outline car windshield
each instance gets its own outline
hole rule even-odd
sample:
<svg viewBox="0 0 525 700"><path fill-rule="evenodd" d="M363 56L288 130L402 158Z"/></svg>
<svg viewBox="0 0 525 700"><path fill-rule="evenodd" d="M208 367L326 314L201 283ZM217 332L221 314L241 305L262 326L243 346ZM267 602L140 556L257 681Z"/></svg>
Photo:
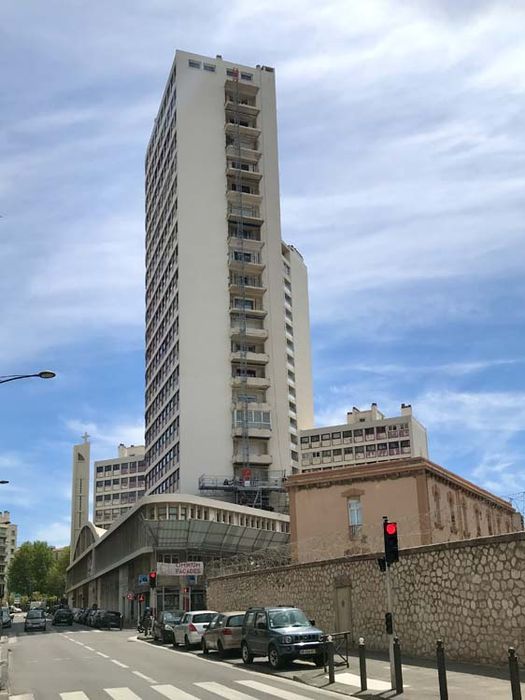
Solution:
<svg viewBox="0 0 525 700"><path fill-rule="evenodd" d="M173 621L180 619L180 614L178 614L174 612L165 612L163 615L163 619L168 622Z"/></svg>
<svg viewBox="0 0 525 700"><path fill-rule="evenodd" d="M244 614L240 614L240 615L231 616L228 620L226 626L229 627L242 627L243 622L244 618Z"/></svg>
<svg viewBox="0 0 525 700"><path fill-rule="evenodd" d="M300 627L310 627L311 625L309 620L301 610L297 609L289 609L287 610L275 610L269 612L269 623L271 628Z"/></svg>
<svg viewBox="0 0 525 700"><path fill-rule="evenodd" d="M44 615L43 611L39 610L30 610L27 614L27 618L30 619L35 619L42 618Z"/></svg>
<svg viewBox="0 0 525 700"><path fill-rule="evenodd" d="M194 623L206 623L211 621L216 614L217 613L200 613L202 614L198 614L194 615L191 621Z"/></svg>

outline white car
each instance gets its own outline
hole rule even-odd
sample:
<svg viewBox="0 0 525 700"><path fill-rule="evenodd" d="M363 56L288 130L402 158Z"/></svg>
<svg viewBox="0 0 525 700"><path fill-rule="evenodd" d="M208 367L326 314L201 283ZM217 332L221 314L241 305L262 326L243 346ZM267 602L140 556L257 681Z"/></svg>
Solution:
<svg viewBox="0 0 525 700"><path fill-rule="evenodd" d="M174 631L174 646L184 645L188 651L192 645L200 645L203 633L215 615L219 614L215 611L205 610L199 610L185 613L179 625L175 626Z"/></svg>

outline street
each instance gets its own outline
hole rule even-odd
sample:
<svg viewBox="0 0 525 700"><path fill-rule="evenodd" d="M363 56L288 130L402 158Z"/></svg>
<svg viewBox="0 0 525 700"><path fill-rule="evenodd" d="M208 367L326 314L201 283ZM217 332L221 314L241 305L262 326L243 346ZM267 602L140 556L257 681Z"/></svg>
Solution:
<svg viewBox="0 0 525 700"><path fill-rule="evenodd" d="M12 700L92 700L100 698L118 700L162 700L211 700L219 698L230 700L267 700L274 697L283 700L315 700L321 697L338 697L330 692L308 687L283 678L272 676L197 655L175 650L171 647L136 641L136 633L132 630L101 631L79 626L53 628L48 620L47 632L24 633L22 616L17 616L9 635L9 646L11 650L9 679L9 695Z"/></svg>

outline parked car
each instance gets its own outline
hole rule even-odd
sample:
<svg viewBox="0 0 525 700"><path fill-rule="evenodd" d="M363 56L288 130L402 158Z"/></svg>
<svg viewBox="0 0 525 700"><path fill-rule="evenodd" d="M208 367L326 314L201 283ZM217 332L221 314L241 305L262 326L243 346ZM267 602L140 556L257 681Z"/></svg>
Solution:
<svg viewBox="0 0 525 700"><path fill-rule="evenodd" d="M321 630L315 627L315 623L307 618L303 611L298 608L281 606L281 607L251 608L247 611L243 622L241 646L241 653L243 661L247 664L251 663L256 656L267 656L272 669L277 669L296 658L310 659L318 666L323 665L323 649L321 638L323 634Z"/></svg>
<svg viewBox="0 0 525 700"><path fill-rule="evenodd" d="M201 642L201 646L203 654L208 654L210 650L216 650L220 656L224 656L227 651L241 649L242 629L245 613L244 611L231 611L222 613L214 617L205 630Z"/></svg>
<svg viewBox="0 0 525 700"><path fill-rule="evenodd" d="M12 606L10 606L9 611L10 609L10 613L21 613L22 611L22 609L21 608L14 605Z"/></svg>
<svg viewBox="0 0 525 700"><path fill-rule="evenodd" d="M120 629L122 628L122 617L120 612L116 611L106 610L98 611L98 612L93 621L95 627L102 629L109 629L113 628Z"/></svg>
<svg viewBox="0 0 525 700"><path fill-rule="evenodd" d="M89 610L86 617L85 624L92 627L94 626L94 621L95 617L99 611L93 609L89 609Z"/></svg>
<svg viewBox="0 0 525 700"><path fill-rule="evenodd" d="M52 621L52 625L56 625L60 624L71 625L73 624L73 613L70 609L66 608L56 610L54 614Z"/></svg>
<svg viewBox="0 0 525 700"><path fill-rule="evenodd" d="M200 645L205 628L218 613L217 611L203 610L199 610L185 613L179 625L175 626L174 631L174 645L176 648L179 644L185 646L186 650L190 649L192 645Z"/></svg>
<svg viewBox="0 0 525 700"><path fill-rule="evenodd" d="M30 609L27 613L25 620L24 627L24 631L28 632L29 631L41 630L45 632L46 630L47 622L45 612L43 609Z"/></svg>
<svg viewBox="0 0 525 700"><path fill-rule="evenodd" d="M1 627L10 627L12 626L12 622L13 616L10 612L8 607L2 607L0 612L1 616Z"/></svg>
<svg viewBox="0 0 525 700"><path fill-rule="evenodd" d="M175 626L179 625L184 614L184 611L180 610L174 610L172 611L164 611L158 614L153 622L152 633L154 639L163 642L161 643L174 642L174 630Z"/></svg>

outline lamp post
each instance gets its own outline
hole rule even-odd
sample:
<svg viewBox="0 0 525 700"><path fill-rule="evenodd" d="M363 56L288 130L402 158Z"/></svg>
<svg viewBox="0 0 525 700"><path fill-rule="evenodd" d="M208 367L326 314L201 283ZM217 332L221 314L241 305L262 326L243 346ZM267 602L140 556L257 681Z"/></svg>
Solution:
<svg viewBox="0 0 525 700"><path fill-rule="evenodd" d="M52 371L48 370L44 370L37 373L28 374L24 374L10 375L0 376L0 384L10 382L21 379L30 378L35 378L50 379L55 377L57 375Z"/></svg>

